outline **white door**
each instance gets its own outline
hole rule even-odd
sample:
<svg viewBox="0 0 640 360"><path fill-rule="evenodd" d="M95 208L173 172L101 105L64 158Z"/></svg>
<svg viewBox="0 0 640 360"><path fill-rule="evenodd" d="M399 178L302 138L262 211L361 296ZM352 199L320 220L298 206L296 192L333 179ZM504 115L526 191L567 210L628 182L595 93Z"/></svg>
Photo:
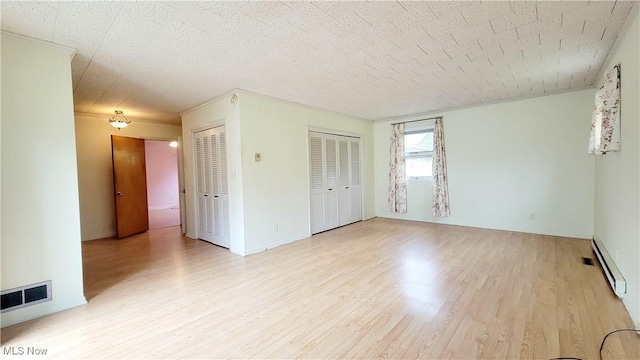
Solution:
<svg viewBox="0 0 640 360"><path fill-rule="evenodd" d="M196 157L196 180L198 220L198 238L208 241L214 244L228 248L230 243L229 230L229 207L225 128L223 126L195 133L194 138Z"/></svg>
<svg viewBox="0 0 640 360"><path fill-rule="evenodd" d="M359 139L345 138L339 140L339 174L340 182L339 186L340 196L339 202L340 212L340 217L339 226L346 225L361 220L361 197L360 174L360 148Z"/></svg>
<svg viewBox="0 0 640 360"><path fill-rule="evenodd" d="M324 199L325 225L327 229L330 229L339 226L339 207L338 184L338 158L337 139L326 138L325 140L325 163L326 167L325 180L325 194Z"/></svg>
<svg viewBox="0 0 640 360"><path fill-rule="evenodd" d="M316 233L361 220L361 197L360 174L360 139L349 137L310 132L309 137L310 160L311 196L311 232Z"/></svg>
<svg viewBox="0 0 640 360"><path fill-rule="evenodd" d="M310 164L311 194L310 203L311 207L310 211L311 217L311 232L314 233L320 232L326 230L324 218L324 211L325 181L325 161L324 159L325 153L324 149L325 143L323 138L316 136L310 135L309 141L310 151Z"/></svg>
<svg viewBox="0 0 640 360"><path fill-rule="evenodd" d="M183 234L187 233L186 207L184 173L184 162L183 164L184 155L182 137L179 137L177 141L178 143L177 151L178 153L178 169L179 195L179 203L181 223L182 232Z"/></svg>
<svg viewBox="0 0 640 360"><path fill-rule="evenodd" d="M351 202L350 211L350 217L346 219L346 223L351 223L362 220L362 193L361 178L360 155L361 144L360 143L360 139L354 139L349 142L350 153L349 157L351 161L349 166L350 174L350 204Z"/></svg>
<svg viewBox="0 0 640 360"><path fill-rule="evenodd" d="M338 191L338 156L337 143L336 139L313 135L310 135L311 201L312 233L321 232L339 226Z"/></svg>

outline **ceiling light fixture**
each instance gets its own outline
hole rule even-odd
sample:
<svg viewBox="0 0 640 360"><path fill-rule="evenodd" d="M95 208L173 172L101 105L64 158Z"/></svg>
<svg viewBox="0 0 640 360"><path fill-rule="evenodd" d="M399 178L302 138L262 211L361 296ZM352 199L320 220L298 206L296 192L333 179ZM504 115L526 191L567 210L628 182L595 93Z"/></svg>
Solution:
<svg viewBox="0 0 640 360"><path fill-rule="evenodd" d="M115 115L109 119L109 121L111 125L119 130L128 126L128 124L132 121L130 121L124 116L123 111L117 110L115 110Z"/></svg>
<svg viewBox="0 0 640 360"><path fill-rule="evenodd" d="M178 142L176 141L171 141L169 144L169 146L173 148L177 148L178 146Z"/></svg>

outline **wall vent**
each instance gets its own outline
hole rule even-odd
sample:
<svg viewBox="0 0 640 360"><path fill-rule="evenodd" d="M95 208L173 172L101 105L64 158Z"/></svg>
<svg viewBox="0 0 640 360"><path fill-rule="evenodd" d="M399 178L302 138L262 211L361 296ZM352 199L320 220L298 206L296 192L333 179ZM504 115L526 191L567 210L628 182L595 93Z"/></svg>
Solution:
<svg viewBox="0 0 640 360"><path fill-rule="evenodd" d="M0 313L4 313L10 311L37 304L52 300L52 291L51 287L52 283L48 280L43 282L15 288L1 291L0 295L1 299L1 309Z"/></svg>
<svg viewBox="0 0 640 360"><path fill-rule="evenodd" d="M594 251L613 290L618 297L622 299L626 293L626 281L607 251L603 243L595 237L593 237L591 242Z"/></svg>

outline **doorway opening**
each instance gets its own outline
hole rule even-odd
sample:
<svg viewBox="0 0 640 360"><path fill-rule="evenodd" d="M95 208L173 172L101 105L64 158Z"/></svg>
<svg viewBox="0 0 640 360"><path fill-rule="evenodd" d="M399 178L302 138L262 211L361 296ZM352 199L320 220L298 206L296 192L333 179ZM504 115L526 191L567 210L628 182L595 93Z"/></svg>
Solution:
<svg viewBox="0 0 640 360"><path fill-rule="evenodd" d="M177 143L169 141L145 140L145 155L147 187L149 229L151 230L181 225L181 215L179 189L178 154Z"/></svg>
<svg viewBox="0 0 640 360"><path fill-rule="evenodd" d="M159 254L170 256L170 252L182 249L186 240L179 225L186 223L181 217L184 213L184 192L179 189L184 180L181 159L180 138L175 139L177 147L170 147L171 140L149 140L112 135L112 153L117 236L87 241L82 243L84 291L85 297L90 300L123 280L148 267L151 261ZM113 272L120 262L124 271ZM130 223L142 223L131 230ZM99 257L91 254L108 254ZM124 247L128 249L125 253L121 251ZM124 229L121 233L121 224Z"/></svg>

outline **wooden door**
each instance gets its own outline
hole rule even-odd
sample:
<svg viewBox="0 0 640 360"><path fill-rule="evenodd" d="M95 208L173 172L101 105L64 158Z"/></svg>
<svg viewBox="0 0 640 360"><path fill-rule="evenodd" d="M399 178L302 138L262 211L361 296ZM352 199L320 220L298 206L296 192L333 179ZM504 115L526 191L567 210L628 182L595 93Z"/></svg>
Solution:
<svg viewBox="0 0 640 360"><path fill-rule="evenodd" d="M145 140L112 135L112 155L116 217L117 237L121 238L149 230L145 158Z"/></svg>

